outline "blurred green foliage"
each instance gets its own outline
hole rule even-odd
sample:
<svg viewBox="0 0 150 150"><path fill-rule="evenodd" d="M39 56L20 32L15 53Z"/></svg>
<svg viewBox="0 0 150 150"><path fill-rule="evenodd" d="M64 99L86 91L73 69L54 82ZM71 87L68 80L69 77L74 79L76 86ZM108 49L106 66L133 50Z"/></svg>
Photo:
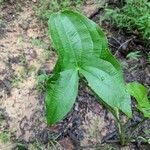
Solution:
<svg viewBox="0 0 150 150"><path fill-rule="evenodd" d="M4 3L6 1L4 0L0 0L0 5Z"/></svg>
<svg viewBox="0 0 150 150"><path fill-rule="evenodd" d="M35 12L38 18L45 20L49 20L48 19L51 13L59 11L63 9L69 8L73 8L79 10L81 5L84 1L85 0L40 0L39 4L38 5L35 9Z"/></svg>
<svg viewBox="0 0 150 150"><path fill-rule="evenodd" d="M149 0L125 0L125 5L121 8L110 9L106 9L105 19L111 21L112 23L113 24L120 29L122 29L126 30L126 32L130 33L134 33L139 36L142 36L143 39L150 39L150 4Z"/></svg>

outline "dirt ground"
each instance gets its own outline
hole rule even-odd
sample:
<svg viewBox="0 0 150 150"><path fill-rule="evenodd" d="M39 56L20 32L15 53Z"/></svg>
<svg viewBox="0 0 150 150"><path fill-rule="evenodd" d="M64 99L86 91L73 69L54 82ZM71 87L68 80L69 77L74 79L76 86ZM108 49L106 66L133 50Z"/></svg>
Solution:
<svg viewBox="0 0 150 150"><path fill-rule="evenodd" d="M114 148L123 150L138 149L148 150L149 146L140 144L131 144L122 148L119 145L111 143L107 144L103 142L105 137L109 134L115 132L116 128L114 119L112 115L98 103L92 93L83 85L80 86L79 94L76 102L72 110L66 118L55 126L51 127L47 126L45 118L44 97L44 92L41 91L37 84L38 75L44 72L48 74L52 73L53 68L57 59L57 56L51 47L51 43L48 37L46 25L38 20L33 9L36 1L27 1L20 4L13 1L8 3L0 8L0 15L4 20L0 27L0 134L5 136L6 142L0 142L0 149L3 150L20 149L18 150L27 149L49 149L47 150L56 149L62 149L66 150L81 149L93 150L98 149L109 149ZM119 34L113 29L108 27L107 23L103 28L107 35L112 52L121 60L125 74L125 78L127 82L136 80L150 87L150 65L147 61L146 54L148 52L147 48L143 47L141 43L134 38ZM97 9L94 4L90 2L83 6L83 13L95 21L99 22L98 18L100 17ZM141 51L142 55L138 60L130 60L126 58L127 54L134 49L135 48ZM149 123L149 119L139 130L138 134L143 133L144 130L150 130ZM141 119L141 116L136 112L132 122L135 122ZM131 38L131 40L126 43L126 41ZM125 117L121 118L126 121Z"/></svg>

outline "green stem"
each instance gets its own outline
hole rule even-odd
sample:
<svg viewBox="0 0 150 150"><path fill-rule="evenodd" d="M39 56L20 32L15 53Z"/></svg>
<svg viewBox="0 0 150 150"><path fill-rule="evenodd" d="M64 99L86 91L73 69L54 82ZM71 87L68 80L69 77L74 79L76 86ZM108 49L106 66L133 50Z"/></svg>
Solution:
<svg viewBox="0 0 150 150"><path fill-rule="evenodd" d="M117 121L118 129L120 140L121 145L123 145L124 147L125 143L125 130L124 126L120 120L119 113L118 109L115 109L115 114L114 115Z"/></svg>

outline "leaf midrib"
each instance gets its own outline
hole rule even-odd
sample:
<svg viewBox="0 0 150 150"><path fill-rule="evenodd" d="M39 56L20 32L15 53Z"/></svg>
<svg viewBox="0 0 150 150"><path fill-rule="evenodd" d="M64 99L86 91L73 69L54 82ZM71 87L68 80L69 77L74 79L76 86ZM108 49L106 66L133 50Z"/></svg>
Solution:
<svg viewBox="0 0 150 150"><path fill-rule="evenodd" d="M76 55L71 44L69 43L71 42L68 42L70 46L71 48L72 53L74 56L74 58L76 58ZM65 29L64 26L60 18L60 13L59 15L59 21L60 21L64 31L66 30ZM75 59L76 65L76 67L79 67L77 60ZM69 41L69 39L66 33L66 31L65 33L65 38L66 36L68 41ZM58 34L60 39L61 39L59 33ZM56 24L55 23L55 25L56 25Z"/></svg>

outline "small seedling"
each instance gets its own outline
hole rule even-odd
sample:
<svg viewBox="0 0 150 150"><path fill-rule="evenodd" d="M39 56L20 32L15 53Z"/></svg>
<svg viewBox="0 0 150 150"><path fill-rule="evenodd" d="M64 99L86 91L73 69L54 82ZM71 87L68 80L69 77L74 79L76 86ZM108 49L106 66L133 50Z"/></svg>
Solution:
<svg viewBox="0 0 150 150"><path fill-rule="evenodd" d="M99 98L98 100L106 106L114 115L119 123L119 132L121 137L122 143L124 143L124 139L122 126L119 118L119 114L120 110L125 113L128 117L132 117L131 105L130 96L126 91L125 85L123 79L122 70L118 62L109 51L106 38L100 27L87 18L76 12L66 10L61 12L52 14L50 17L48 25L49 25L49 34L50 34L55 47L58 52L58 60L55 67L53 76L47 80L46 94L46 107L47 121L50 126L65 117L72 107L75 101L77 95L79 78L83 81L85 81L89 87Z"/></svg>
<svg viewBox="0 0 150 150"><path fill-rule="evenodd" d="M73 11L66 10L57 13L53 13L50 17L48 24L49 28L49 33L55 48L56 48L58 55L58 59L55 67L52 76L46 79L46 98L45 102L46 106L47 123L50 125L55 124L66 116L73 106L74 103L77 96L78 90L79 79L85 83L93 92L98 98L98 101L106 107L115 117L117 122L120 139L121 144L125 146L127 137L125 133L125 125L121 122L120 115L120 110L129 117L127 118L132 118L131 103L130 94L134 96L136 92L142 90L141 92L148 92L142 86L142 88L137 85L132 89L134 93L131 93L130 88L130 84L126 87L124 83L121 66L108 49L108 46L106 38L104 34L98 25L84 16L78 13ZM149 111L147 107L149 104L146 98L141 100L140 94L137 98L138 105L138 109L143 112L145 117L149 117ZM142 106L146 104L147 106Z"/></svg>
<svg viewBox="0 0 150 150"><path fill-rule="evenodd" d="M0 141L4 143L6 143L10 141L10 133L6 131L5 131L1 133L0 134Z"/></svg>
<svg viewBox="0 0 150 150"><path fill-rule="evenodd" d="M46 101L47 111L47 115L48 123L52 124L58 121L64 117L69 111L73 105L77 95L78 86L78 82L79 78L83 78L87 81L88 85L102 100L102 102L113 108L113 111L118 113L119 110L123 111L127 116L131 117L132 115L130 103L130 95L126 92L121 69L120 65L118 62L108 50L107 42L105 36L99 26L90 20L76 12L70 11L61 11L63 12L51 14L49 21L49 31L53 42L55 47L58 51L59 58L56 66L54 70L54 74L48 81Z"/></svg>
<svg viewBox="0 0 150 150"><path fill-rule="evenodd" d="M136 51L134 52L130 52L127 56L128 60L129 59L138 61L139 59L139 57L141 57L140 51Z"/></svg>

